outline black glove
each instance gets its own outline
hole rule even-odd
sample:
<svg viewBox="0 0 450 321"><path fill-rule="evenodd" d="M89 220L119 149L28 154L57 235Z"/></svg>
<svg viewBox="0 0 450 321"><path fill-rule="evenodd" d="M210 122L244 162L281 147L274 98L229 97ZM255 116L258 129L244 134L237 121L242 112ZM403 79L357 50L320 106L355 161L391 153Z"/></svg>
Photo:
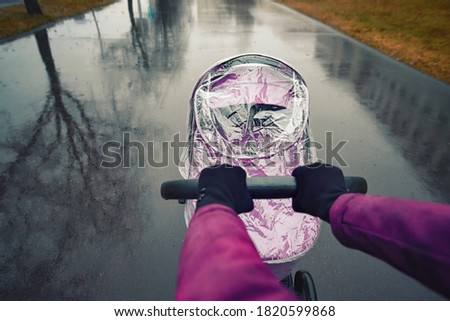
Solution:
<svg viewBox="0 0 450 321"><path fill-rule="evenodd" d="M209 204L222 204L234 209L236 213L250 212L254 206L253 201L247 188L246 179L246 172L240 167L223 164L217 167L211 167L203 169L200 175L198 183L199 194L199 198L197 202L197 210L200 208Z"/></svg>
<svg viewBox="0 0 450 321"><path fill-rule="evenodd" d="M344 177L342 171L338 168L331 165L319 163L296 168L291 175L295 177L297 185L297 192L292 201L294 211L306 213L320 218L325 221L329 222L329 212L331 207L336 199L343 194L348 193Z"/></svg>

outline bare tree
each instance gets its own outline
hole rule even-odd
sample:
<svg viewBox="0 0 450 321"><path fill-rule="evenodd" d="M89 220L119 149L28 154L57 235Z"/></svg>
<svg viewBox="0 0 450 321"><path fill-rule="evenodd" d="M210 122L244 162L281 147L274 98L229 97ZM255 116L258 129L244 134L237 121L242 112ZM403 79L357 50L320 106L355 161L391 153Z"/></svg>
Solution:
<svg viewBox="0 0 450 321"><path fill-rule="evenodd" d="M42 11L38 2L38 0L24 0L24 3L28 14L42 14Z"/></svg>

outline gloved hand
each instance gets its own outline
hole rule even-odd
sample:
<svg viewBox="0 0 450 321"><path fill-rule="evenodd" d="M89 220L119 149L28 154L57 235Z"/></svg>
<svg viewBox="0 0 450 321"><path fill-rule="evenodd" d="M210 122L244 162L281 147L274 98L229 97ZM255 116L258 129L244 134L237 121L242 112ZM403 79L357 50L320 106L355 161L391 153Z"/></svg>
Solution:
<svg viewBox="0 0 450 321"><path fill-rule="evenodd" d="M202 207L211 204L223 204L233 209L237 213L250 212L254 206L253 201L247 188L246 179L246 172L240 167L223 164L217 167L211 167L203 169L199 176L198 187L200 196L197 202L197 210Z"/></svg>
<svg viewBox="0 0 450 321"><path fill-rule="evenodd" d="M296 168L292 174L295 178L297 185L297 191L296 195L292 200L293 207L294 211L306 213L320 218L328 222L330 221L329 216L330 208L338 197L348 192L342 171L337 167L331 165L320 163L316 163L309 165Z"/></svg>

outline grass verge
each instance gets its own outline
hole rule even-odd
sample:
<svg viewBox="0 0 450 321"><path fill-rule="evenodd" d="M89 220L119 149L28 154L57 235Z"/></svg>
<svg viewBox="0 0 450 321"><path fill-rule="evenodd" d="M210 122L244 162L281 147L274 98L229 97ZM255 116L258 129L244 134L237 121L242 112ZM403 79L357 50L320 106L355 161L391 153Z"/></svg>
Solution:
<svg viewBox="0 0 450 321"><path fill-rule="evenodd" d="M363 0L276 0L325 23L387 54L443 81L450 83L450 0L375 0L371 1Z"/></svg>
<svg viewBox="0 0 450 321"><path fill-rule="evenodd" d="M8 7L0 8L0 39L9 37L23 33L41 25L63 18L73 16L91 9L109 4L118 1L116 0L40 0L39 3L43 13L42 15L29 15L26 11L24 4L15 5Z"/></svg>

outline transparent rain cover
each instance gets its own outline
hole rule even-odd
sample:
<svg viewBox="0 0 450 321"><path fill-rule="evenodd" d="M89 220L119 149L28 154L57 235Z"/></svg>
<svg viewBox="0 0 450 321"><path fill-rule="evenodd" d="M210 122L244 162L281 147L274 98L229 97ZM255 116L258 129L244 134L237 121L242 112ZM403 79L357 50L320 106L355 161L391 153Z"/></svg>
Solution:
<svg viewBox="0 0 450 321"><path fill-rule="evenodd" d="M186 178L197 178L203 168L224 163L242 166L246 171L248 176L282 176L291 175L292 170L299 166L317 161L315 148L311 144L312 138L308 123L309 107L309 99L307 87L300 74L287 64L272 57L256 54L246 54L227 59L216 64L203 74L194 89L190 104L188 131L188 148L179 171ZM280 263L294 261L308 251L314 244L320 232L320 220L309 215L293 212L290 199L272 199L268 200L255 200L255 207L252 212L239 215L262 258L268 263ZM185 210L185 217L188 225L195 209L195 201L188 201Z"/></svg>

